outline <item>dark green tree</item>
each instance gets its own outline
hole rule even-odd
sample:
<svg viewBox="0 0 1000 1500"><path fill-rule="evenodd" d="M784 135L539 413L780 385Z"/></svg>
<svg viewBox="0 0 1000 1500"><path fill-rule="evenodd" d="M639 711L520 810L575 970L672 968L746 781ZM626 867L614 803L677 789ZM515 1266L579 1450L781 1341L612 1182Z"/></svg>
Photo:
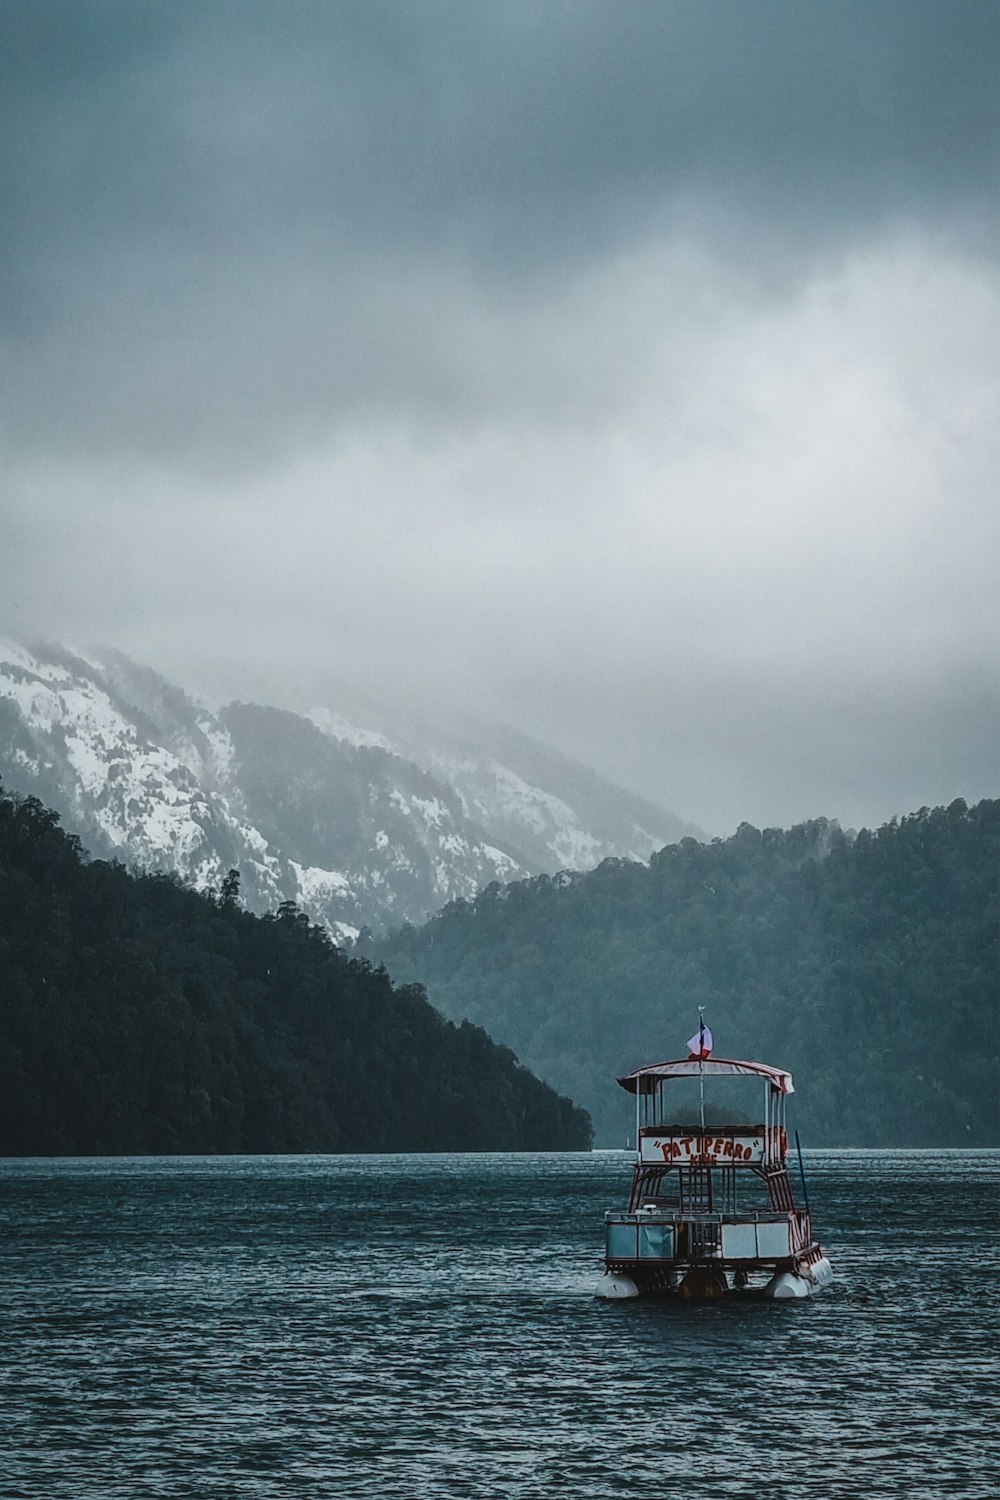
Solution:
<svg viewBox="0 0 1000 1500"><path fill-rule="evenodd" d="M456 1026L431 1008L420 986L394 986L383 968L344 953L291 902L264 919L242 912L236 899L238 871L229 872L219 901L187 889L174 876L130 874L117 864L87 860L40 801L7 796L0 792L0 1154L589 1148L588 1116L532 1076L477 1028Z"/></svg>

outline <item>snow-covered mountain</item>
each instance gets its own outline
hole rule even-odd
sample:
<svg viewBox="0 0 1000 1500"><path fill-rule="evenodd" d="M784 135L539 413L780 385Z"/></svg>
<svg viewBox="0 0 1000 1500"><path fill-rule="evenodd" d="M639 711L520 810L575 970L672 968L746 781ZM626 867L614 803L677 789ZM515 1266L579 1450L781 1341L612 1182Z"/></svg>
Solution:
<svg viewBox="0 0 1000 1500"><path fill-rule="evenodd" d="M289 899L344 939L366 925L376 929L422 919L451 899L472 895L484 885L560 868L587 869L609 855L646 859L654 848L695 830L557 754L509 730L476 728L457 737L403 723L365 727L327 706L306 718L274 708L234 703L215 714L154 672L111 650L84 654L0 642L0 778L13 791L35 794L55 809L96 855L175 872L201 887L218 886L229 868L239 868L243 895L253 910L270 910Z"/></svg>
<svg viewBox="0 0 1000 1500"><path fill-rule="evenodd" d="M494 840L517 850L520 858L537 873L590 869L609 856L646 861L654 851L685 836L706 837L700 830L654 804L608 782L580 763L508 726L465 717L457 725L445 715L432 724L399 710L375 709L377 728L359 728L373 719L358 705L349 721L342 712L318 707L309 716L327 733L348 738L353 744L378 746L411 761L456 789L466 815L488 831Z"/></svg>

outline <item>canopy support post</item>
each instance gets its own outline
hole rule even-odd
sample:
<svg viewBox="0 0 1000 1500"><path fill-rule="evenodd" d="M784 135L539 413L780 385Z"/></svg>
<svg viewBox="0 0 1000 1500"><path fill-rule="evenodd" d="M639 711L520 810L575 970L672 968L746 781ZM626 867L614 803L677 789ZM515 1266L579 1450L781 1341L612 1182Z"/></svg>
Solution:
<svg viewBox="0 0 1000 1500"><path fill-rule="evenodd" d="M798 1128L795 1133L795 1138L804 1204L806 1212L810 1212L810 1207L807 1182L806 1177L802 1150Z"/></svg>

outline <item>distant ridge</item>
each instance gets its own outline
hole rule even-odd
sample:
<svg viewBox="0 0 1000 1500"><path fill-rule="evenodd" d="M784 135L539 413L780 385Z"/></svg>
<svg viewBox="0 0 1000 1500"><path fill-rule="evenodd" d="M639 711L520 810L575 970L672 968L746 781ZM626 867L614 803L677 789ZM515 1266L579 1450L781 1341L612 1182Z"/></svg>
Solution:
<svg viewBox="0 0 1000 1500"><path fill-rule="evenodd" d="M333 708L316 707L310 718L262 705L235 703L214 713L152 670L111 649L83 652L0 641L0 773L12 789L41 797L95 853L147 869L173 870L201 890L218 886L228 869L237 867L249 908L263 913L290 899L342 941L404 921L419 922L450 900L472 897L485 886L545 871L591 868L606 856L646 860L659 845L692 830L677 818L605 781L553 750L501 726L467 725L459 734L432 729L396 712L383 727L364 727Z"/></svg>
<svg viewBox="0 0 1000 1500"><path fill-rule="evenodd" d="M814 1145L960 1146L1000 1144L1000 1015L997 1004L1000 800L969 807L960 798L947 808L928 809L852 837L824 818L785 831L742 826L730 839L668 845L646 865L609 860L592 872L536 877L454 903L420 928L405 928L362 948L400 980L419 978L445 1014L469 1016L515 1050L533 1070L589 1108L600 1145L621 1145L632 1127L627 1101L613 1080L639 1064L678 1055L704 1006L721 1055L755 1058L790 1068L801 1086L795 1116Z"/></svg>
<svg viewBox="0 0 1000 1500"><path fill-rule="evenodd" d="M489 830L498 842L519 851L521 859L539 873L589 869L609 857L645 861L661 846L688 836L704 841L704 831L645 799L612 784L572 758L506 724L486 722L468 714L458 723L430 723L402 713L358 708L357 721L380 723L380 729L358 729L328 710L314 708L311 717L330 733L351 735L356 743L375 744L411 760L456 789L466 814Z"/></svg>

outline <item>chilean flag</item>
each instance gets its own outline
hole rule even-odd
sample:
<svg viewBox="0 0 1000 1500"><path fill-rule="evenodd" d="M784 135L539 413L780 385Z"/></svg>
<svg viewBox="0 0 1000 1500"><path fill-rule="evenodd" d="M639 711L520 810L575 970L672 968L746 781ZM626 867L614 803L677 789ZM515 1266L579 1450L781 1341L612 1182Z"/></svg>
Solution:
<svg viewBox="0 0 1000 1500"><path fill-rule="evenodd" d="M701 1020L699 1032L688 1041L689 1058L705 1060L710 1057L714 1045L711 1029Z"/></svg>

